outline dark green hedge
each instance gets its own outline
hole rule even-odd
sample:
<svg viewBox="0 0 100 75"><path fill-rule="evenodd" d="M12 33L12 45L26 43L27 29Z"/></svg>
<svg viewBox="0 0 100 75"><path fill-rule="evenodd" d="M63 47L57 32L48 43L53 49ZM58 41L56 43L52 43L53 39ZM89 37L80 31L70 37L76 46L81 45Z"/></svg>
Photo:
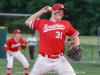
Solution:
<svg viewBox="0 0 100 75"><path fill-rule="evenodd" d="M0 3L0 12L3 13L15 13L28 14L32 14L39 10L43 7L47 5L51 6L55 4L56 3L62 3L65 7L69 9L69 12L65 14L63 19L65 19L71 22L71 23L80 33L80 35L87 35L89 36L93 35L97 35L98 31L98 27L100 26L99 16L100 18L100 0L7 0L7 1L5 0L1 0ZM15 28L19 28L20 29L25 33L29 33L34 32L31 29L26 26L25 25L24 23L27 18L28 17L12 17L14 18L7 16L0 16L0 25L3 25L8 27L9 32L13 32L11 31L15 29ZM49 13L44 15L40 18L45 18L49 19L50 18L50 14Z"/></svg>

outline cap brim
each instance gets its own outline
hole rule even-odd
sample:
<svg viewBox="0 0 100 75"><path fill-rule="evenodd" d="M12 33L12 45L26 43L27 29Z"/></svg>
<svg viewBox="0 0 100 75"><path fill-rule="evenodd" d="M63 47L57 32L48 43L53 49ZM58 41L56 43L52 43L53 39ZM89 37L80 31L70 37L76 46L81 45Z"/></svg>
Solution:
<svg viewBox="0 0 100 75"><path fill-rule="evenodd" d="M60 8L64 10L64 12L68 12L68 9L66 8Z"/></svg>
<svg viewBox="0 0 100 75"><path fill-rule="evenodd" d="M68 12L68 9L66 8L61 8L57 9L53 9L53 10L57 10L61 9L65 11L63 12Z"/></svg>
<svg viewBox="0 0 100 75"><path fill-rule="evenodd" d="M22 34L19 32L15 33L13 34Z"/></svg>

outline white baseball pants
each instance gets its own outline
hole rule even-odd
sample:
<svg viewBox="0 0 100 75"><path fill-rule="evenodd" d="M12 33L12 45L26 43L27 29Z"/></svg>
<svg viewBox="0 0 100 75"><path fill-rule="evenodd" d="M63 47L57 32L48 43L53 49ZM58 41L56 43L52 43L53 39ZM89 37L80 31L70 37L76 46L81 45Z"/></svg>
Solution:
<svg viewBox="0 0 100 75"><path fill-rule="evenodd" d="M25 57L20 51L19 49L17 52L12 52L12 56L9 56L8 52L7 55L7 62L8 60L7 68L12 68L13 66L13 60L14 58L21 62L24 68L28 68L29 66L29 64Z"/></svg>
<svg viewBox="0 0 100 75"><path fill-rule="evenodd" d="M76 75L72 67L64 56L62 56L57 59L50 59L46 57L44 57L39 54L37 59L29 75L45 75L47 73L52 73L53 72L58 74L59 75Z"/></svg>

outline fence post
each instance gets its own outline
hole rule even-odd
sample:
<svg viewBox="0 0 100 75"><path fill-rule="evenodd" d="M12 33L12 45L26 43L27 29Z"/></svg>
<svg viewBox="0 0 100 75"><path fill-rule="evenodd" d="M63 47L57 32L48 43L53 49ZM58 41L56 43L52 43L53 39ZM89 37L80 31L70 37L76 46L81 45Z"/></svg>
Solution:
<svg viewBox="0 0 100 75"><path fill-rule="evenodd" d="M6 54L4 50L4 44L6 41L7 28L2 26L0 26L0 58L3 58L3 60L6 56Z"/></svg>
<svg viewBox="0 0 100 75"><path fill-rule="evenodd" d="M99 60L100 58L100 27L98 27L98 48Z"/></svg>
<svg viewBox="0 0 100 75"><path fill-rule="evenodd" d="M93 61L93 48L94 46L92 44L92 48L91 57L91 61Z"/></svg>

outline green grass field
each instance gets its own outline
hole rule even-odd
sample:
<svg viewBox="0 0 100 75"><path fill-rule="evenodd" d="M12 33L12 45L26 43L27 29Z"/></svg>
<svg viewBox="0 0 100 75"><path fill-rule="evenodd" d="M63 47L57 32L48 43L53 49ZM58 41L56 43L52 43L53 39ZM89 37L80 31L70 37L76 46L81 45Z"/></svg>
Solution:
<svg viewBox="0 0 100 75"><path fill-rule="evenodd" d="M98 62L99 63L95 62L70 62L74 69L77 75L99 75L100 73L100 63ZM24 75L23 72L23 68L21 64L21 63L16 60L14 60L15 64L14 62L14 67L12 69L12 75ZM0 60L0 75L6 75L6 65L7 61L5 60ZM29 70L29 72L34 64L34 62L33 61L29 61L30 66ZM49 74L45 74L48 75L58 75L54 73L47 73ZM67 66L66 65L66 67L67 67Z"/></svg>
<svg viewBox="0 0 100 75"><path fill-rule="evenodd" d="M77 75L99 75L100 73L100 61L99 56L97 51L98 49L98 37L94 36L91 37L87 36L80 36L80 40L82 48L83 48L83 53L84 51L81 61L77 62L72 62L64 53L64 55L68 60L74 69ZM24 75L23 70L22 64L18 61L16 60L14 60L14 67L12 69L12 74L10 75ZM7 60L5 59L0 59L0 75L6 75L6 68ZM24 54L28 61L30 65L29 70L30 71L34 64L34 61L30 61L29 56L28 49L25 51L22 50L20 51ZM25 39L31 35L29 34L22 34L22 37ZM37 56L38 55L37 50L38 44L35 49L35 60ZM12 34L7 34L7 39L13 36ZM58 75L54 73L47 73L49 74L45 74L48 75ZM68 49L68 47L66 43L66 52ZM39 37L37 36L36 36L37 38Z"/></svg>

